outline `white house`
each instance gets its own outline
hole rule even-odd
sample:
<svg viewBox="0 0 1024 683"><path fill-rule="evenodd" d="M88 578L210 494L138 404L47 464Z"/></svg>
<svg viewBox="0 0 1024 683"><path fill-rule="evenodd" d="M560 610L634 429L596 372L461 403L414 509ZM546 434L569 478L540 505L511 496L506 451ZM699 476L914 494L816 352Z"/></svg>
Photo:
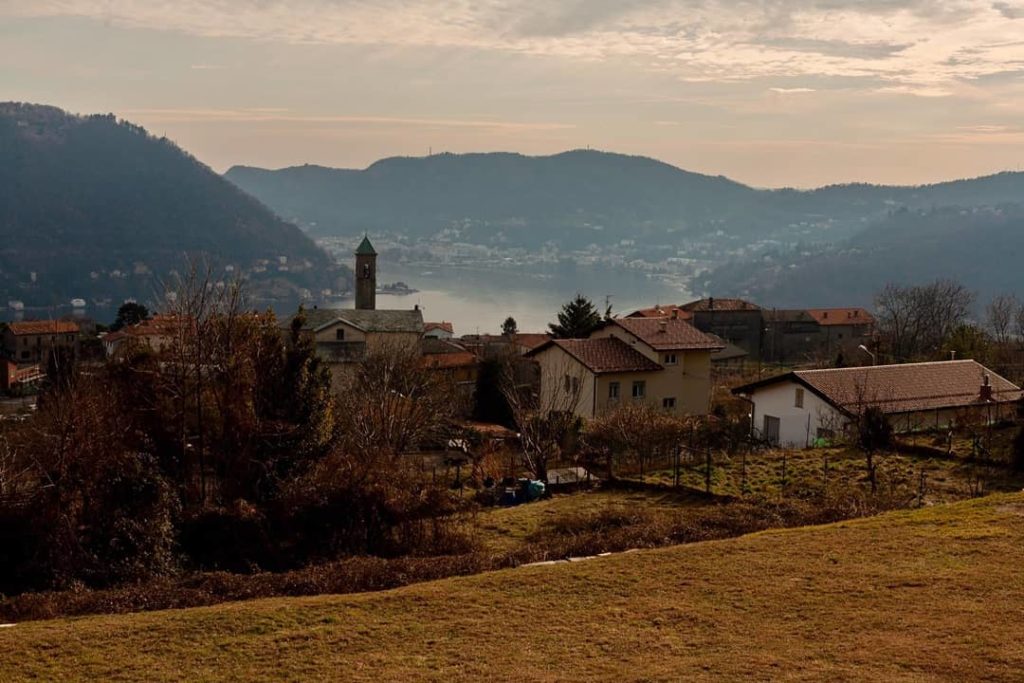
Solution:
<svg viewBox="0 0 1024 683"><path fill-rule="evenodd" d="M905 432L948 427L962 420L978 418L990 421L1013 414L1014 404L1021 399L1021 388L972 360L961 360L847 368L795 371L736 388L733 392L751 403L751 426L754 434L772 443L788 447L808 447L820 438L831 438L846 429L852 421L868 407L877 407L885 413L896 431Z"/></svg>

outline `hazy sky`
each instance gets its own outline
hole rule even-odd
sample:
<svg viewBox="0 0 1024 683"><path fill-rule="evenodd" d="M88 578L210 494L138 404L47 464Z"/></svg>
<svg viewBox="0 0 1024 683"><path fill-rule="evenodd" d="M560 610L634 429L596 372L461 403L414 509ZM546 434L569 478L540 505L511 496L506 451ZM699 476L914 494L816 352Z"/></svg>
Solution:
<svg viewBox="0 0 1024 683"><path fill-rule="evenodd" d="M275 167L304 163L360 168L384 156L500 150L537 154L587 147L653 156L691 170L723 175L761 186L806 186L854 180L914 183L1024 168L1024 0L447 0L0 0L0 98L45 103L82 113L112 112L171 138L218 171L236 163Z"/></svg>

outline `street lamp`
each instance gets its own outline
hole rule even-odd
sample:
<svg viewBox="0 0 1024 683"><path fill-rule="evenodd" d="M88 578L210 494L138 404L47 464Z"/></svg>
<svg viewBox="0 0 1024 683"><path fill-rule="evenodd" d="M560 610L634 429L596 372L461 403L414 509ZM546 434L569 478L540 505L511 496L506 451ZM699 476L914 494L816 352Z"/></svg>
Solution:
<svg viewBox="0 0 1024 683"><path fill-rule="evenodd" d="M872 360L872 366L876 365L876 354L869 350L865 345L862 344L858 346L858 349L864 352L870 356Z"/></svg>

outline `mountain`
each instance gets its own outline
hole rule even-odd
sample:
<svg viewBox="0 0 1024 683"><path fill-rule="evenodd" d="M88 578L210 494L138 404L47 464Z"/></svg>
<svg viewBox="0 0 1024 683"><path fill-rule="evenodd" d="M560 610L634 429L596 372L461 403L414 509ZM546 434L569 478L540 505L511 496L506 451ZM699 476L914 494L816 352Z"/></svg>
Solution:
<svg viewBox="0 0 1024 683"><path fill-rule="evenodd" d="M247 167L233 167L225 177L287 217L321 235L350 235L365 231L390 231L414 237L427 237L446 229L457 228L468 232L470 241L486 242L492 239L538 244L550 239L564 243L588 243L631 238L658 237L671 232L709 229L715 220L743 221L760 193L728 179L690 173L652 159L589 151L574 151L552 156L532 157L507 153L473 154L440 154L422 158L391 158L382 160L361 171L304 166L272 171Z"/></svg>
<svg viewBox="0 0 1024 683"><path fill-rule="evenodd" d="M813 190L758 190L725 178L695 174L649 158L579 149L551 156L531 157L510 153L434 155L420 158L391 158L378 161L364 170L334 169L311 165L274 170L237 166L227 171L226 178L285 216L319 235L355 236L366 230L392 232L423 239L444 231L457 230L461 241L537 246L549 240L566 247L613 243L623 239L684 246L689 238L712 234L734 235L745 241L772 239L832 242L849 237L899 207L980 206L1020 200L1024 195L1024 173L1012 173L919 187L891 187L860 184L836 185Z"/></svg>
<svg viewBox="0 0 1024 683"><path fill-rule="evenodd" d="M164 138L152 137L142 128L109 115L75 116L54 107L0 102L0 295L23 300L28 305L48 305L66 302L69 297L114 298L151 296L172 271L184 268L186 254L209 264L219 274L228 270L247 274L252 294L267 297L289 297L303 288L323 288L345 283L345 274L308 236Z"/></svg>
<svg viewBox="0 0 1024 683"><path fill-rule="evenodd" d="M899 209L840 244L808 251L800 249L750 260L739 260L722 266L711 274L705 287L722 295L745 296L764 304L779 306L808 306L871 305L874 294L886 283L913 284L944 278L955 278L979 295L982 302L997 294L1024 292L1024 271L1019 264L1020 254L1024 254L1024 204L1003 204L998 206L979 208L942 207L928 210Z"/></svg>

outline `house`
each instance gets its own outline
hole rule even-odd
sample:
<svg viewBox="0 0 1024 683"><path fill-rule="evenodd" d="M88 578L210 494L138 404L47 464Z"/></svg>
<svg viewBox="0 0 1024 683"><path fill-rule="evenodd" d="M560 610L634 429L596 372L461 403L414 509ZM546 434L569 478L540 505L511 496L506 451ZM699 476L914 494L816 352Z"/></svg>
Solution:
<svg viewBox="0 0 1024 683"><path fill-rule="evenodd" d="M647 358L664 367L664 375L658 378L659 387L663 386L665 394L665 408L683 414L705 414L709 410L711 391L711 355L723 348L721 341L701 332L684 319L671 318L616 318L608 321L592 334L591 338L620 338Z"/></svg>
<svg viewBox="0 0 1024 683"><path fill-rule="evenodd" d="M491 358L507 354L524 355L533 349L552 339L552 335L547 333L517 333L512 335L475 334L462 336L459 340L460 344L483 358Z"/></svg>
<svg viewBox="0 0 1024 683"><path fill-rule="evenodd" d="M440 322L428 322L424 323L424 337L439 339L452 339L454 335L453 327L452 323L445 321Z"/></svg>
<svg viewBox="0 0 1024 683"><path fill-rule="evenodd" d="M700 331L715 335L723 340L744 350L754 358L758 358L762 352L764 328L763 310L757 305L741 299L709 297L683 304L680 308L690 316L691 323Z"/></svg>
<svg viewBox="0 0 1024 683"><path fill-rule="evenodd" d="M569 403L572 396L578 393L580 398L571 409L583 418L595 417L628 400L649 402L675 414L704 414L709 410L711 387L711 354L723 348L719 342L700 332L680 318L615 318L606 322L586 340L550 340L525 354L536 360L540 368L542 404L553 406Z"/></svg>
<svg viewBox="0 0 1024 683"><path fill-rule="evenodd" d="M620 339L613 338L595 339L553 339L527 353L528 357L535 359L540 369L540 407L544 410L570 411L583 418L594 418L626 401L646 401L663 404L677 392L665 382L657 382L655 377L664 373L664 367L648 358Z"/></svg>
<svg viewBox="0 0 1024 683"><path fill-rule="evenodd" d="M1011 415L1022 393L1020 388L973 360L960 360L891 365L794 371L735 388L733 393L746 399L751 405L751 427L754 434L772 443L788 447L808 447L821 438L831 438L840 434L868 407L876 407L886 414L896 431L906 432L930 429L945 429L965 420L994 420Z"/></svg>
<svg viewBox="0 0 1024 683"><path fill-rule="evenodd" d="M177 319L173 316L167 315L156 315L149 319L144 320L135 325L127 326L119 330L102 335L101 340L105 353L108 358L117 356L124 353L127 349L144 347L158 354L169 346L175 338L176 332Z"/></svg>
<svg viewBox="0 0 1024 683"><path fill-rule="evenodd" d="M461 345L452 341L425 336L421 341L422 363L424 367L432 369L447 376L457 390L471 397L476 385L479 372L480 359L474 354Z"/></svg>
<svg viewBox="0 0 1024 683"><path fill-rule="evenodd" d="M829 309L785 309L765 311L764 359L770 362L781 363L803 363L823 360L832 361L840 355L848 360L858 355L858 346L872 342L875 334L875 320L869 312L862 308L833 308Z"/></svg>
<svg viewBox="0 0 1024 683"><path fill-rule="evenodd" d="M44 363L52 349L66 349L77 356L80 330L78 323L61 320L47 320L45 321L24 321L7 323L3 331L3 346L6 357L20 364Z"/></svg>

